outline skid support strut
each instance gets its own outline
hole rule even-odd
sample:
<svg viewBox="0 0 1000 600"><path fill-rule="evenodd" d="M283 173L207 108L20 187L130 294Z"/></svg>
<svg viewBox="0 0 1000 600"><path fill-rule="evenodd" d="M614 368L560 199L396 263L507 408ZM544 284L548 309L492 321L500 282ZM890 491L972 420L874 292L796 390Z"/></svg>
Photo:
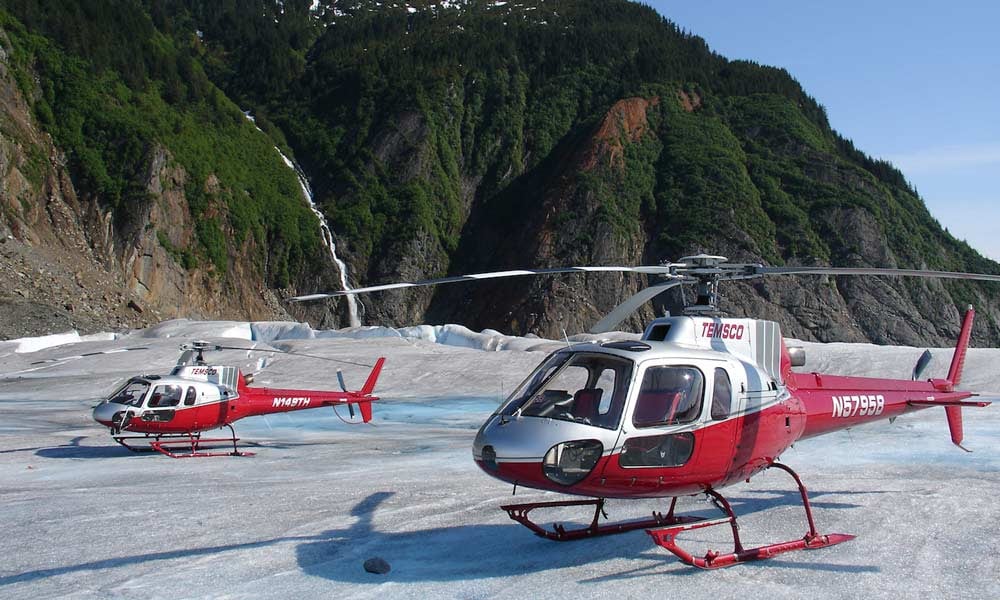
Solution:
<svg viewBox="0 0 1000 600"><path fill-rule="evenodd" d="M568 541L641 529L696 522L702 520L700 517L674 516L674 510L677 499L673 497L668 513L664 514L654 511L651 518L599 525L600 516L608 517L604 510L605 498L596 499L530 503L501 506L511 518L533 531L536 535L557 541ZM559 523L553 524L552 529L547 529L537 524L528 517L529 512L537 508L555 508L569 506L594 506L594 514L590 525L574 529L568 529Z"/></svg>
<svg viewBox="0 0 1000 600"><path fill-rule="evenodd" d="M846 534L833 534L821 535L816 530L806 489L798 476L791 468L779 463L772 463L769 467L776 467L790 474L796 482L801 495L809 529L808 533L800 539L766 545L746 550L740 540L736 516L727 500L715 490L709 489L705 492L727 516L723 518L656 529L646 530L657 545L661 546L675 555L683 562L702 569L713 569L750 561L767 559L782 553L797 550L822 548L851 540L857 536ZM727 523L731 526L734 543L734 551L725 554L710 550L702 557L696 557L679 547L677 541L678 534L682 532Z"/></svg>

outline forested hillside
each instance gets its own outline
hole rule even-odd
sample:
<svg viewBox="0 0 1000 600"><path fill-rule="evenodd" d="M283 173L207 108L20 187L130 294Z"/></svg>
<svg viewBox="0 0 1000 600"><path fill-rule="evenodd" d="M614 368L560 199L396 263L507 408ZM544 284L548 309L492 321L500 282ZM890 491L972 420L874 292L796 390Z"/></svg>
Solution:
<svg viewBox="0 0 1000 600"><path fill-rule="evenodd" d="M229 225L238 242L249 235L268 247L271 263L267 283L272 286L287 286L290 277L319 252L319 233L307 208L303 204L294 173L283 165L267 139L259 135L237 107L208 78L190 47L159 31L137 3L102 0L4 0L21 20L25 29L8 17L4 24L13 48L12 58L19 78L35 73L42 84L37 92L29 80L21 81L24 93L35 96L34 115L65 154L78 191L93 195L110 208L119 222L128 221L146 194L136 183L152 146L163 145L189 174L184 187L196 225L199 248L177 248L188 267L205 260L223 274L229 262L221 229ZM207 182L213 175L218 181L219 193L205 192ZM222 204L230 215L225 225L215 204Z"/></svg>
<svg viewBox="0 0 1000 600"><path fill-rule="evenodd" d="M336 273L291 171L275 158L274 143L296 159L309 178L355 285L503 268L660 262L700 251L773 264L905 267L996 272L1000 269L942 229L901 174L889 164L871 159L831 129L821 106L785 70L725 59L648 7L623 0L418 1L403 2L275 0L2 0L8 54L33 104L34 116L64 154L77 189L98 199L118 223L127 223L149 187L142 185L151 147L163 147L186 174L183 185L196 235L182 244L165 233L158 240L184 269L208 269L217 278L249 256L266 288L305 292L336 288ZM778 319L788 334L811 339L945 344L957 329L959 307L972 302L982 313L975 336L982 342L1000 340L995 289L960 282L810 279L731 287L724 306L732 312ZM630 276L576 276L387 293L362 299L368 323L462 322L466 325L549 335L584 329L645 282ZM632 326L681 300L675 295L652 305L628 324ZM265 137L246 122L242 110L252 112Z"/></svg>

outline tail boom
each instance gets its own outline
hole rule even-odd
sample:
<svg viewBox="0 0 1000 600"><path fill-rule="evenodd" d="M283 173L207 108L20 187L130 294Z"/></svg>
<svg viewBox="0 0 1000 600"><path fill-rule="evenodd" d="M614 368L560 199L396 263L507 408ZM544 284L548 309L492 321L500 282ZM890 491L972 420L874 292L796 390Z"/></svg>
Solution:
<svg viewBox="0 0 1000 600"><path fill-rule="evenodd" d="M988 401L966 401L976 394L955 389L960 381L971 334L974 312L970 306L964 317L947 379L933 379L921 381L838 376L815 373L805 374L785 371L786 383L794 395L802 401L806 417L806 425L801 438L811 437L869 422L894 418L902 414L931 407L943 407L946 413L952 442L960 448L963 440L962 407L983 407L989 405Z"/></svg>
<svg viewBox="0 0 1000 600"><path fill-rule="evenodd" d="M346 390L342 391L291 389L284 389L257 387L249 387L241 377L239 381L239 395L250 400L241 417L263 414L275 413L347 404L351 405L356 404L360 410L363 422L369 422L372 418L372 402L379 401L378 397L372 395L383 366L385 359L379 358L361 389L357 391ZM231 410L239 410L238 403L232 403Z"/></svg>
<svg viewBox="0 0 1000 600"><path fill-rule="evenodd" d="M801 437L808 438L870 422L892 419L906 413L932 406L945 406L968 405L962 402L973 395L969 392L957 391L943 391L941 386L931 381L917 382L906 380L835 376L815 373L807 374L793 373L786 381L793 394L802 402L806 417L806 425Z"/></svg>

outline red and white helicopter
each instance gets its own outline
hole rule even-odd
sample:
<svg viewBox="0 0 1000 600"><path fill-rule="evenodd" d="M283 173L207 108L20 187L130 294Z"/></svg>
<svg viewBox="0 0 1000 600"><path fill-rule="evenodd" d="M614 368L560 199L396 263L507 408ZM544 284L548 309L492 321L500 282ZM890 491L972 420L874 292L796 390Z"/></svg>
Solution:
<svg viewBox="0 0 1000 600"><path fill-rule="evenodd" d="M251 387L252 376L243 374L238 367L209 365L204 359L204 352L211 350L242 350L252 352L284 352L274 349L265 350L224 346L202 342L181 345L182 355L169 375L143 375L129 379L93 410L93 419L108 427L115 441L133 451L154 450L171 457L242 456L253 455L237 448L237 437L231 423L245 417L347 404L352 420L357 406L363 423L372 419L372 402L379 400L372 395L385 359L378 358L361 390L347 391L341 372L337 371L341 391L331 391ZM231 438L202 438L202 432L229 427ZM201 445L222 443L232 443L232 452L205 451ZM329 360L324 357L285 352Z"/></svg>
<svg viewBox="0 0 1000 600"><path fill-rule="evenodd" d="M681 316L660 317L648 324L640 340L570 345L547 356L479 430L473 445L473 460L489 475L518 486L585 496L590 499L503 505L510 517L547 539L563 541L640 529L685 563L707 569L771 557L784 552L825 547L853 539L853 534L821 534L815 526L805 486L791 468L778 461L781 454L799 440L931 407L944 407L953 443L963 442L961 407L984 407L990 402L967 400L976 394L958 390L973 319L971 306L965 316L947 379L919 380L931 354L922 356L910 380L853 377L793 372L806 361L802 348L787 348L777 322L718 316L718 284L723 281L752 279L780 274L916 276L1000 281L1000 276L912 270L857 268L769 267L758 264L729 264L724 257L700 255L665 265L637 267L579 267L499 272L354 289L357 293L498 277L584 271L621 271L660 275L668 280L646 288L615 309L590 331L608 332L648 300L677 284L697 285L698 301ZM746 549L741 543L734 511L719 489L750 478L771 467L791 474L801 495L809 530L802 538ZM649 519L601 524L606 499L672 498L666 515L655 511ZM696 556L680 547L677 540L682 532L717 525L730 525L734 550ZM528 518L534 508L592 506L595 512L588 526L572 529L556 524L549 530ZM674 514L678 496L706 494L725 516L715 519ZM336 296L343 292L299 297L297 301Z"/></svg>

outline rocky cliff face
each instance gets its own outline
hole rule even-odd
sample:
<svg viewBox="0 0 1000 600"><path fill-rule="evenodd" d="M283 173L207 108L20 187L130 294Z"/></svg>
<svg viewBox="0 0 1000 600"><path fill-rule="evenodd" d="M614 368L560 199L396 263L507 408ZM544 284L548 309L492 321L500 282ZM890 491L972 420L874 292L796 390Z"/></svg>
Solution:
<svg viewBox="0 0 1000 600"><path fill-rule="evenodd" d="M687 227L692 218L683 204L673 212L655 208L656 195L669 195L672 182L657 174L655 166L666 158L672 130L682 118L713 119L698 113L701 98L683 91L665 98L672 106L663 108L660 96L626 98L614 103L601 119L581 135L569 136L546 160L516 177L507 190L489 202L474 204L449 272L458 273L525 267L618 264L651 264L701 252L726 255L734 262L772 262L782 249L756 239L739 213L748 207L712 207L712 226L697 243L665 244L663 232ZM776 278L750 284L724 283L722 308L733 316L751 316L779 321L786 335L808 340L947 345L954 342L965 301L975 305L979 313L974 335L980 345L1000 341L1000 313L995 297L977 286L953 286L943 281L809 276ZM470 326L554 337L587 329L617 304L651 282L648 277L616 274L587 274L455 284L435 290L383 293L366 301L383 322L463 322ZM902 267L913 263L900 259L875 211L861 207L836 205L813 211L813 226L827 233L825 246L840 265ZM849 164L833 168L817 166L810 150L791 144L782 152L791 157L802 156L814 171L807 176L816 183L872 196L889 213L893 193ZM622 325L638 332L649 319L666 311L678 312L685 302L680 292L672 290L649 304ZM441 273L436 267L421 270L420 247L407 254L398 279L413 280ZM636 172L654 172L651 189L635 191ZM753 217L777 228L761 207ZM952 256L948 243L940 245L941 257ZM419 314L430 298L425 320ZM628 203L629 194L641 196L636 202ZM375 280L392 280L391 273Z"/></svg>
<svg viewBox="0 0 1000 600"><path fill-rule="evenodd" d="M942 230L897 169L865 156L830 128L822 108L786 71L715 56L699 38L682 32L647 7L615 0L525 0L515 3L428 4L405 8L364 1L338 4L335 13L318 11L327 25L305 53L293 92L274 100L220 68L217 81L231 93L256 98L302 160L347 259L353 286L485 271L575 265L654 264L702 252L727 256L733 261L785 265L869 266L1000 272L1000 268ZM971 302L979 312L974 339L983 344L1000 342L997 287L930 281L792 277L723 287L723 308L734 315L775 319L789 335L811 340L946 345L954 340L961 310ZM393 325L458 322L474 327L557 337L586 329L650 281L634 275L593 274L478 282L384 293L362 298L367 323ZM239 57L242 49L223 19L193 8L189 15L204 15L206 45L220 56ZM636 332L652 316L682 307L683 299L676 290L650 303L623 325ZM275 36L291 26L279 22Z"/></svg>
<svg viewBox="0 0 1000 600"><path fill-rule="evenodd" d="M31 319L91 327L127 326L170 317L287 318L277 296L340 289L340 277L290 174L272 151L274 143L295 155L308 175L354 286L528 267L654 264L701 252L765 264L893 267L1000 273L999 266L944 232L897 169L866 156L831 129L821 106L784 70L723 58L643 5L621 0L566 0L398 4L367 1L288 5L261 0L238 6L195 0L155 5L89 0L88 10L61 10L63 3L82 7L83 0L37 0L0 19L48 72L32 74L36 89L12 83L5 55L0 100L0 152L3 301L43 312ZM979 310L975 343L1000 344L999 286L875 278L788 277L724 286L722 307L731 314L779 320L787 335L813 340L943 345L952 343L965 304ZM588 274L470 283L378 294L361 299L364 324L451 323L554 337L583 330L651 281L636 275ZM291 316L326 328L348 325L345 301L288 306ZM684 304L676 289L645 306L623 326L636 332L651 317ZM251 109L266 136L253 129L229 99ZM104 101L115 107L113 117L92 109ZM117 19L119 27L104 36L102 22ZM143 60L117 59L127 47ZM48 38L71 37L63 50ZM76 119L90 127L60 128ZM65 36L83 24L86 36Z"/></svg>
<svg viewBox="0 0 1000 600"><path fill-rule="evenodd" d="M273 291L265 288L262 267L242 258L256 256L250 237L242 247L229 247L231 268L221 277L209 269L186 266L178 249L193 247L194 226L183 188L188 174L174 163L164 147L148 148L146 172L142 179L147 201L125 221L116 221L95 197L81 196L74 187L62 153L36 123L29 104L11 74L5 52L0 55L0 271L0 306L5 316L0 322L0 338L75 330L89 331L143 326L173 317L274 319L287 317Z"/></svg>

